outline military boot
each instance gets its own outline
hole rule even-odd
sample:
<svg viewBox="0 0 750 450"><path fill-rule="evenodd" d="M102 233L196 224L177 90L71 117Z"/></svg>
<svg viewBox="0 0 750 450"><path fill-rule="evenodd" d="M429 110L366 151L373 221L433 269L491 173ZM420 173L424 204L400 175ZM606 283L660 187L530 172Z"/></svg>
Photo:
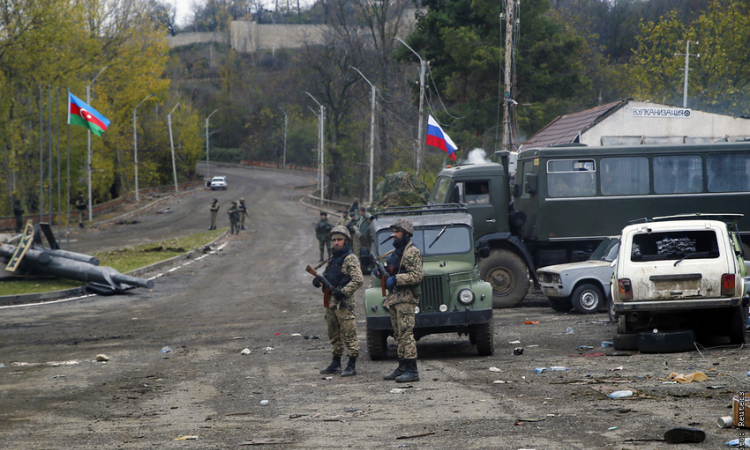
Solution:
<svg viewBox="0 0 750 450"><path fill-rule="evenodd" d="M413 360L406 360L406 371L400 376L394 380L398 383L413 382L420 381L420 380L417 368L417 360L415 359Z"/></svg>
<svg viewBox="0 0 750 450"><path fill-rule="evenodd" d="M331 364L326 368L320 371L321 374L331 374L341 372L341 356L333 356L333 358Z"/></svg>
<svg viewBox="0 0 750 450"><path fill-rule="evenodd" d="M384 381L385 380L394 380L405 373L406 369L406 362L407 360L399 358L398 360L399 364L397 368L389 375L383 376Z"/></svg>
<svg viewBox="0 0 750 450"><path fill-rule="evenodd" d="M340 376L345 377L356 375L356 361L357 357L349 357L348 361L347 366Z"/></svg>

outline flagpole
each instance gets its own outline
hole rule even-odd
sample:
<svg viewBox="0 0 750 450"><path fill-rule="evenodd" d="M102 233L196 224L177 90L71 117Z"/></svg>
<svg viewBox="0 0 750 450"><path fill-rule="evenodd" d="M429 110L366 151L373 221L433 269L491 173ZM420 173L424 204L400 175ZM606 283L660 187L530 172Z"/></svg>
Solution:
<svg viewBox="0 0 750 450"><path fill-rule="evenodd" d="M51 94L52 92L51 85L48 85L48 135L49 139L48 150L49 182L49 218L48 223L52 225L53 203L53 182L52 159L52 106L52 98Z"/></svg>
<svg viewBox="0 0 750 450"><path fill-rule="evenodd" d="M140 102L134 107L133 112L133 118L134 140L134 157L135 179L135 198L136 202L139 202L139 193L138 170L138 165L137 142L137 128L136 123L137 117L136 112L138 107L149 98L153 95L151 93Z"/></svg>
<svg viewBox="0 0 750 450"><path fill-rule="evenodd" d="M91 168L91 133L90 129L87 129L87 169L88 191L88 218L89 222L92 222L93 214L92 191ZM110 66L103 67L86 87L86 103L90 106L90 87L104 70Z"/></svg>
<svg viewBox="0 0 750 450"><path fill-rule="evenodd" d="M67 238L67 248L70 252L70 92L67 88L68 98L68 102L67 139L67 163L66 167L67 171L67 181L66 210Z"/></svg>
<svg viewBox="0 0 750 450"><path fill-rule="evenodd" d="M58 204L58 236L62 235L61 234L61 216L62 218L61 209L61 173L60 150L60 117L59 113L60 99L60 91L59 86L56 87L57 107L57 182Z"/></svg>

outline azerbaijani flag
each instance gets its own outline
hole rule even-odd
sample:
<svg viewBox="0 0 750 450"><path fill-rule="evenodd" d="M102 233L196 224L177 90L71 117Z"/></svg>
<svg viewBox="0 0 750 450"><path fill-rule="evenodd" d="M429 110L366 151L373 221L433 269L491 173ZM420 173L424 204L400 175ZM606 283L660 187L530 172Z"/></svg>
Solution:
<svg viewBox="0 0 750 450"><path fill-rule="evenodd" d="M111 122L90 106L69 92L69 108L68 123L90 129L96 136L101 136Z"/></svg>
<svg viewBox="0 0 750 450"><path fill-rule="evenodd" d="M428 124L426 138L426 144L432 146L439 148L445 151L449 154L449 158L456 162L456 156L455 154L457 147L450 137L445 133L443 131L439 125L430 114L428 117Z"/></svg>

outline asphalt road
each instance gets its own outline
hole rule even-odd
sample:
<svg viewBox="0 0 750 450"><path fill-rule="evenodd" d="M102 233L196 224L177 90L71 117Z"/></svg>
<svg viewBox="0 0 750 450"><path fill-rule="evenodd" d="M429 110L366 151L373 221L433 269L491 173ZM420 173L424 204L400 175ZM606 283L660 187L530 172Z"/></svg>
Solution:
<svg viewBox="0 0 750 450"><path fill-rule="evenodd" d="M138 289L122 296L94 297L43 305L0 309L0 448L23 449L186 449L215 449L256 447L299 449L339 448L520 449L660 449L673 447L658 441L629 442L633 439L660 439L669 428L689 425L705 430L708 439L702 444L684 444L677 448L714 449L739 436L739 429L718 429L716 419L729 414L732 394L747 387L748 355L746 349L722 348L666 355L617 352L599 345L616 331L603 312L589 316L555 313L538 294L529 296L519 308L495 311L496 354L479 358L467 338L451 335L426 337L418 343L421 382L403 386L380 378L397 366L395 360L370 361L365 350L355 377L326 379L317 372L331 361L320 297L303 267L317 260L318 252L312 226L318 215L298 203L301 192L290 187L310 183L303 177L275 172L230 170L230 191L217 193L222 202L245 195L251 214L247 231L224 240L222 249L157 278L153 290ZM137 217L140 223L77 234L76 249L134 243L208 228L208 202L215 194L201 191L176 200L170 216L147 211ZM706 383L666 384L670 372L687 373L700 370L710 376ZM356 305L361 346L366 349L361 291ZM632 388L634 397L617 400L607 398L606 392ZM567 371L534 374L535 367L567 366ZM95 362L98 353L108 355L108 362ZM511 354L515 347L525 348L521 356Z"/></svg>

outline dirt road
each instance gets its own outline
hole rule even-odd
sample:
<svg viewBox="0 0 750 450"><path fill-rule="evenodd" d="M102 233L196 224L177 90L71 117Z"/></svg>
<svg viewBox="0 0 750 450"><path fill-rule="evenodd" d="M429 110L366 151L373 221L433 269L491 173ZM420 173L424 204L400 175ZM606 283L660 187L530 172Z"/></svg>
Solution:
<svg viewBox="0 0 750 450"><path fill-rule="evenodd" d="M740 429L718 429L717 418L730 414L731 395L747 387L748 355L746 349L722 348L685 353L654 355L620 352L599 346L616 331L605 315L556 314L539 295L530 295L519 308L495 311L496 354L479 358L467 339L451 335L426 337L418 343L421 381L407 386L381 380L396 366L395 360L371 361L363 354L355 377L326 379L317 372L330 361L321 301L303 268L319 256L312 226L318 214L299 205L293 185L309 183L305 178L272 172L240 171L230 177L234 187L226 196L248 198L251 217L246 232L226 240L224 249L157 279L154 290L134 290L131 295L89 298L53 304L0 309L0 426L0 448L25 449L77 448L84 449L209 449L242 448L253 443L262 448L317 449L321 448L554 449L660 449L674 447L659 441L626 442L630 439L660 439L668 428L693 425L708 434L705 443L681 445L677 448L716 449L739 436ZM203 192L179 200L194 207L177 221L144 215L131 237L104 230L96 236L124 242L149 238L160 226L174 234L207 228L206 206L213 193ZM671 372L690 373L698 370L710 375L708 382L664 384ZM636 396L613 401L604 394L619 389L634 389ZM361 345L364 349L364 313L359 292L357 311ZM567 366L567 371L549 372L551 366ZM95 362L97 354L107 354L108 362ZM521 356L512 355L514 347L525 348ZM540 366L549 371L534 374Z"/></svg>

